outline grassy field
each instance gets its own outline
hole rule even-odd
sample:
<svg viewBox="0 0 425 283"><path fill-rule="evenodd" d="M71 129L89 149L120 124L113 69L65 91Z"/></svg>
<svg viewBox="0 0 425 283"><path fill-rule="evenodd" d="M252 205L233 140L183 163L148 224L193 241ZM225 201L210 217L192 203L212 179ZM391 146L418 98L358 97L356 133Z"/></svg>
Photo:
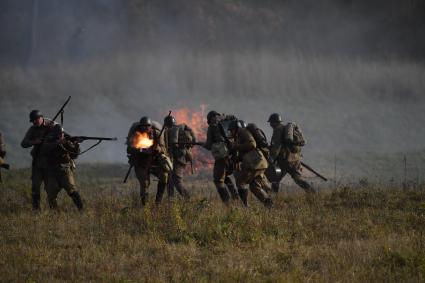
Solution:
<svg viewBox="0 0 425 283"><path fill-rule="evenodd" d="M61 193L59 214L47 210L43 191L43 211L34 215L30 210L29 174L26 169L4 173L5 182L0 188L0 282L7 282L138 282L185 281L256 282L260 281L321 282L423 282L425 278L425 186L404 189L379 186L364 183L354 186L325 190L313 201L308 201L300 191L275 195L275 207L269 210L265 209L254 199L250 199L251 206L247 209L237 203L226 209L219 201L210 181L193 179L188 185L194 196L187 204L179 199L172 202L165 201L158 208L151 204L143 208L139 207L137 185L134 179L127 185L121 185L121 175L125 166L82 166L78 172L80 190L86 204L86 211L78 213L65 193ZM151 187L151 198L155 190Z"/></svg>

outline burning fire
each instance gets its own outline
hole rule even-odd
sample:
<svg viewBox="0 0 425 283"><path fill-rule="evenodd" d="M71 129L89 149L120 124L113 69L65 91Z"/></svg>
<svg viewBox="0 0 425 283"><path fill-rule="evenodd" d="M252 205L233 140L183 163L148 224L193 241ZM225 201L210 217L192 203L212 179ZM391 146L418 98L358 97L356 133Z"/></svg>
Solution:
<svg viewBox="0 0 425 283"><path fill-rule="evenodd" d="M133 136L132 139L132 145L134 148L141 149L146 149L150 148L153 144L155 142L151 139L150 139L148 134L149 133L136 131Z"/></svg>
<svg viewBox="0 0 425 283"><path fill-rule="evenodd" d="M206 117L206 105L200 105L199 109L192 109L185 107L173 110L172 115L176 118L177 124L185 124L193 130L198 142L205 142L207 134L207 126L208 128ZM193 166L195 170L200 171L210 169L212 169L213 161L210 153L201 147L196 145L192 150L193 160ZM191 168L188 166L188 171Z"/></svg>

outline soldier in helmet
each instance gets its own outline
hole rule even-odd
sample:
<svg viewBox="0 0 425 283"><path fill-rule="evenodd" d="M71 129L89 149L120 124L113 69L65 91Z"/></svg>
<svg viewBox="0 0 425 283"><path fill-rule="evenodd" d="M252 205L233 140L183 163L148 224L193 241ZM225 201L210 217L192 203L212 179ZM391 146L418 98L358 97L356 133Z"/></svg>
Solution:
<svg viewBox="0 0 425 283"><path fill-rule="evenodd" d="M184 171L188 162L192 162L192 146L191 143L196 143L196 137L192 129L185 124L177 124L176 119L170 115L164 118L165 134L165 138L168 144L168 152L173 164L173 171L169 179L168 189L169 197L174 197L174 186L179 194L186 199L189 199L189 194L183 184L183 179Z"/></svg>
<svg viewBox="0 0 425 283"><path fill-rule="evenodd" d="M33 210L40 210L40 189L43 182L46 187L45 165L45 157L40 154L40 147L49 130L52 129L55 124L54 122L48 119L44 118L42 113L38 110L32 110L29 115L29 120L32 124L21 143L22 148L27 148L32 147L31 153L32 157L32 173L31 177L32 183L32 204Z"/></svg>
<svg viewBox="0 0 425 283"><path fill-rule="evenodd" d="M210 111L207 115L207 121L208 125L207 138L206 142L204 146L206 149L211 151L215 160L213 172L214 183L221 199L226 204L228 204L230 200L230 194L233 200L238 199L238 193L230 177L229 177L233 172L233 165L230 158L228 146L226 142L225 132L223 131L223 127L221 127L220 122L225 119L235 118L234 116L222 115L215 111Z"/></svg>
<svg viewBox="0 0 425 283"><path fill-rule="evenodd" d="M305 141L299 127L294 123L283 124L281 116L276 113L272 113L269 118L268 121L273 129L273 133L270 148L270 163L277 162L282 171L282 173L279 182L273 182L272 189L276 192L278 192L281 179L288 173L297 185L304 189L308 193L315 193L315 190L302 178L301 153L301 147L305 145Z"/></svg>
<svg viewBox="0 0 425 283"><path fill-rule="evenodd" d="M49 133L41 147L41 154L46 157L47 192L49 205L51 209L57 209L57 196L61 189L63 188L71 198L76 206L81 211L83 208L83 203L76 187L73 170L74 172L75 166L73 160L77 158L80 152L79 140L70 141L66 136L60 124L56 124Z"/></svg>
<svg viewBox="0 0 425 283"><path fill-rule="evenodd" d="M247 206L248 192L247 186L249 186L250 191L267 207L271 207L273 203L268 193L267 192L268 186L265 179L264 173L268 166L266 158L258 146L254 137L248 129L244 127L242 121L236 120L229 125L229 130L233 138L232 148L231 149L237 156L240 163L236 168L239 168L234 173L236 180L236 184L238 188L239 195L244 205Z"/></svg>
<svg viewBox="0 0 425 283"><path fill-rule="evenodd" d="M148 194L147 190L150 184L150 174L154 175L158 178L158 182L156 198L156 202L158 205L161 201L168 182L168 176L172 169L172 163L167 154L167 150L165 140L160 130L156 124L152 122L150 118L143 116L139 122L132 125L127 136L127 154L130 165L134 166L135 173L140 185L140 193L142 205L146 205L148 198Z"/></svg>
<svg viewBox="0 0 425 283"><path fill-rule="evenodd" d="M9 165L6 163L5 163L4 159L6 155L6 147L3 141L2 135L0 132L0 183L2 182L1 169L2 168L9 169Z"/></svg>

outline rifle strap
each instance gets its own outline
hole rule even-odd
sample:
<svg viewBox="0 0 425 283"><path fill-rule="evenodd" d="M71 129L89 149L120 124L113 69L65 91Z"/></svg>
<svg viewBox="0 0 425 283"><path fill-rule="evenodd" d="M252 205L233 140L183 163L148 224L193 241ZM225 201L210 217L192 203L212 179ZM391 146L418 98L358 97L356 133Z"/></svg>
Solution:
<svg viewBox="0 0 425 283"><path fill-rule="evenodd" d="M64 111L63 109L60 113L61 117L61 124L63 127L64 117Z"/></svg>
<svg viewBox="0 0 425 283"><path fill-rule="evenodd" d="M80 156L81 155L87 152L92 149L98 145L103 141L101 140L100 140L95 143L95 144L91 146L87 149L79 153L74 152L67 149L63 146L61 144L62 149L67 152L71 154Z"/></svg>
<svg viewBox="0 0 425 283"><path fill-rule="evenodd" d="M93 145L87 149L78 154L79 155L81 155L87 152L92 149L98 145L103 141L101 140L98 141Z"/></svg>

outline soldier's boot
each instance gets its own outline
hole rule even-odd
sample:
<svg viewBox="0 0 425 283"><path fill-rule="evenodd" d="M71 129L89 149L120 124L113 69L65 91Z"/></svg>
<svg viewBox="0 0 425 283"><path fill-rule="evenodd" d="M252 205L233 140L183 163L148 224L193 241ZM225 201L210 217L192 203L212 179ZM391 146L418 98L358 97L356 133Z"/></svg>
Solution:
<svg viewBox="0 0 425 283"><path fill-rule="evenodd" d="M50 199L48 200L50 209L52 210L56 210L58 209L57 200L55 197L54 199Z"/></svg>
<svg viewBox="0 0 425 283"><path fill-rule="evenodd" d="M222 186L217 186L217 191L220 197L224 204L225 202L226 206L229 202L230 200L230 198L229 194L226 188Z"/></svg>
<svg viewBox="0 0 425 283"><path fill-rule="evenodd" d="M303 189L308 194L315 194L316 192L310 185L309 183L302 179L297 178L293 180L295 181L295 183Z"/></svg>
<svg viewBox="0 0 425 283"><path fill-rule="evenodd" d="M33 211L39 211L40 209L40 194L34 193L32 195L32 207Z"/></svg>
<svg viewBox="0 0 425 283"><path fill-rule="evenodd" d="M269 208L273 206L273 202L270 197L263 189L256 186L250 186L250 189L253 194L263 203L265 207Z"/></svg>
<svg viewBox="0 0 425 283"><path fill-rule="evenodd" d="M172 183L169 179L168 181L167 186L167 191L168 199L171 200L174 198L174 186L173 181Z"/></svg>
<svg viewBox="0 0 425 283"><path fill-rule="evenodd" d="M227 176L225 179L225 184L233 200L237 200L239 197L238 191L237 191L235 186L232 181L230 177Z"/></svg>
<svg viewBox="0 0 425 283"><path fill-rule="evenodd" d="M186 200L189 200L190 199L190 195L188 191L186 190L181 182L176 182L175 186L177 191L178 191L181 196Z"/></svg>
<svg viewBox="0 0 425 283"><path fill-rule="evenodd" d="M247 208L248 204L248 190L246 189L238 189L239 196L241 200L245 207L246 206Z"/></svg>
<svg viewBox="0 0 425 283"><path fill-rule="evenodd" d="M140 194L141 202L142 206L145 206L147 204L148 198L148 194L149 193L145 192Z"/></svg>
<svg viewBox="0 0 425 283"><path fill-rule="evenodd" d="M161 203L163 196L164 193L166 189L167 184L166 183L158 182L157 191L155 202L157 205Z"/></svg>
<svg viewBox="0 0 425 283"><path fill-rule="evenodd" d="M273 192L278 193L280 187L280 183L274 182L273 182L271 186L271 188Z"/></svg>
<svg viewBox="0 0 425 283"><path fill-rule="evenodd" d="M81 211L83 210L83 203L81 197L79 193L75 191L76 192L71 193L70 196L72 199L74 203L80 212Z"/></svg>

